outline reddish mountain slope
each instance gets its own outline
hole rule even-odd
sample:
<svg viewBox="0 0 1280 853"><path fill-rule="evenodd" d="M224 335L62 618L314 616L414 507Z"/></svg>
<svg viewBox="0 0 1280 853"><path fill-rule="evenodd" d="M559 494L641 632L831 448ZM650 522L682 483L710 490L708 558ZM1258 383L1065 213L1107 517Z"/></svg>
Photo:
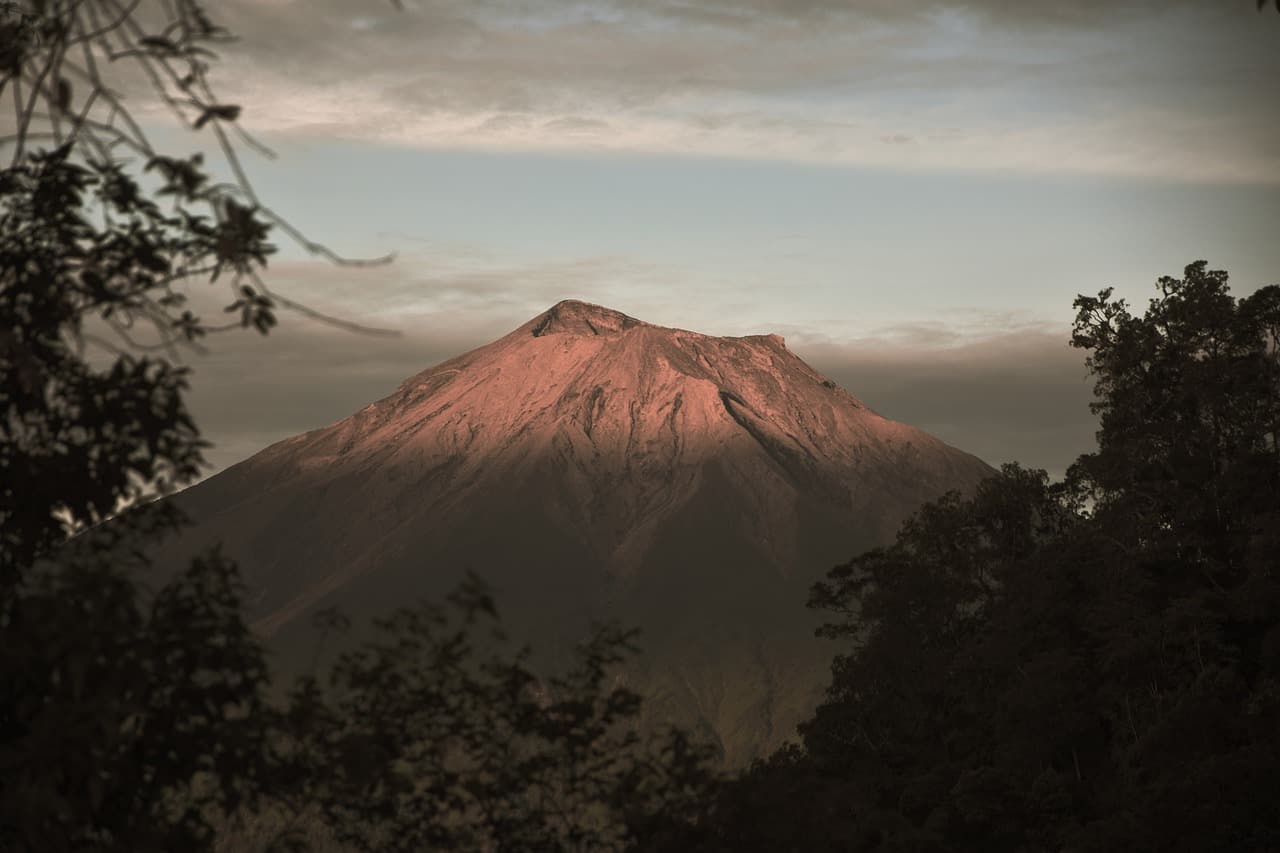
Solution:
<svg viewBox="0 0 1280 853"><path fill-rule="evenodd" d="M574 639L588 619L612 614L642 627L646 656L630 675L650 695L649 713L693 723L721 740L731 763L746 761L786 739L818 695L830 653L810 637L812 620L803 607L808 585L829 566L890 537L904 516L947 489L968 489L991 471L984 463L913 428L882 418L795 357L776 334L727 339L650 325L607 308L566 300L497 341L413 376L392 395L333 425L284 441L181 494L178 500L197 522L182 547L221 540L244 569L253 594L254 619L288 660L302 659L313 640L307 628L312 610L336 604L359 617L448 588L468 566L495 584L513 625L547 648Z"/></svg>

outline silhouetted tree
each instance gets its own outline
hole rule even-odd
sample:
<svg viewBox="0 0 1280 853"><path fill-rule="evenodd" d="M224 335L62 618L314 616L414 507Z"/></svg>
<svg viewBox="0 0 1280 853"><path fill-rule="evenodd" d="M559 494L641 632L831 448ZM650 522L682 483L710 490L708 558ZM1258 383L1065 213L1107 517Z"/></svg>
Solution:
<svg viewBox="0 0 1280 853"><path fill-rule="evenodd" d="M1068 480L1092 506L1089 529L1109 571L1098 580L1099 600L1089 627L1099 649L1099 706L1116 752L1114 788L1104 800L1106 837L1127 841L1148 821L1171 849L1265 849L1280 846L1280 820L1257 793L1280 783L1280 580L1275 571L1280 558L1280 287L1266 287L1239 301L1229 295L1226 272L1211 271L1201 262L1188 266L1183 279L1164 278L1144 317L1136 317L1107 291L1079 301L1074 344L1089 351L1089 366L1099 378L1099 448L1074 465Z"/></svg>
<svg viewBox="0 0 1280 853"><path fill-rule="evenodd" d="M298 782L293 798L303 828L320 821L334 839L360 851L479 850L620 850L661 846L661 839L691 823L711 784L710 747L694 745L677 728L648 739L636 733L640 696L614 680L619 665L633 652L631 633L601 625L578 649L571 668L542 678L527 665L527 651L513 651L501 631L491 592L473 576L451 595L448 608L425 603L380 621L380 637L341 657L324 685L312 678L301 681L291 697L282 762Z"/></svg>
<svg viewBox="0 0 1280 853"><path fill-rule="evenodd" d="M236 816L284 815L259 838L268 849L309 846L299 826L362 850L484 845L492 849L617 849L662 838L684 825L707 783L706 754L675 731L660 746L641 741L633 731L639 697L609 681L631 638L611 628L591 636L569 674L542 679L525 666L525 657L471 641L494 618L492 600L476 583L459 590L453 611L425 605L390 618L380 640L341 659L327 686L303 681L283 708L269 703L263 650L244 622L237 568L215 551L180 566L150 567L145 551L183 521L168 503L149 501L198 476L203 443L186 407L187 371L177 364L177 350L225 328L272 329L277 306L301 307L271 292L261 277L277 228L318 254L345 263L261 205L240 168L232 138L261 147L236 127L240 107L219 102L206 82L210 47L227 37L193 0L35 0L0 4L0 92L14 99L13 160L0 174L0 736L0 850L164 851L210 849ZM199 155L178 159L155 151L103 75L102 60L133 61L182 123L213 133L237 180L233 185L211 181ZM218 279L231 284L230 323L207 323L188 310L187 286ZM159 186L144 191L138 171L155 173ZM151 589L143 576L173 578Z"/></svg>
<svg viewBox="0 0 1280 853"><path fill-rule="evenodd" d="M146 145L94 68L96 49L128 54L146 39L129 31L137 4L47 2L4 5L0 12L0 89L13 97L16 133L11 164L0 173L0 777L0 847L9 850L195 850L212 842L212 811L234 809L254 796L268 719L260 713L265 670L260 649L242 622L235 568L215 553L199 558L159 590L144 592L137 581L143 547L179 520L164 504L129 513L107 528L90 529L116 512L198 475L202 442L185 406L186 374L164 351L211 330L186 310L181 286L195 278L250 276L268 255L267 226L250 208L210 188L196 158L176 161L141 147L171 203L164 211L111 151L122 144ZM240 290L243 320L266 331L272 307L255 292ZM71 74L87 78L80 107L73 106ZM26 152L28 141L50 135L57 148ZM197 33L170 39L193 58ZM95 121L93 107L116 103L106 125ZM193 5L172 7L189 21Z"/></svg>
<svg viewBox="0 0 1280 853"><path fill-rule="evenodd" d="M210 43L221 36L195 2L119 4L113 0L0 3L0 93L13 100L12 158L0 174L0 613L0 849L193 850L210 843L215 811L236 809L260 790L270 716L262 710L265 670L260 649L242 621L235 567L216 553L165 570L175 579L154 591L141 588L142 549L180 521L165 503L143 507L148 499L198 476L203 443L185 405L187 372L175 363L175 348L222 328L252 326L265 333L272 326L274 304L256 275L273 248L267 240L273 219L257 206L250 187L214 184L197 157L174 159L154 151L103 75L108 61L136 62L178 112L212 131L234 158L226 132L239 110L216 102L205 81ZM219 278L234 284L233 323L209 325L186 309L185 286ZM161 180L155 192L140 189L137 168L119 154L135 157ZM36 140L53 142L53 150L29 150ZM94 526L132 506L107 527Z"/></svg>
<svg viewBox="0 0 1280 853"><path fill-rule="evenodd" d="M1229 295L1226 275L1197 262L1180 279L1164 278L1143 317L1107 292L1078 299L1073 343L1085 351L1097 384L1098 450L1080 457L1063 483L1051 484L1044 473L1009 465L965 501L953 494L925 507L902 529L895 544L838 566L813 590L812 604L838 617L822 631L848 644L835 662L827 698L803 728L804 752L757 766L716 803L704 848L738 850L745 805L774 794L784 799L773 821L753 820L785 843L773 849L910 850L1268 850L1280 848L1280 820L1271 794L1280 784L1280 528L1280 285L1238 300Z"/></svg>
<svg viewBox="0 0 1280 853"><path fill-rule="evenodd" d="M201 443L185 408L186 371L178 366L179 346L196 347L210 333L251 326L264 334L275 324L276 307L301 307L271 292L259 274L275 247L268 241L272 229L282 230L309 250L339 263L351 263L304 236L259 201L240 164L234 139L266 151L238 126L239 106L221 103L207 82L214 46L230 38L194 0L120 3L116 0L30 0L0 3L0 96L12 96L11 161L0 174L0 366L4 367L0 459L7 473L0 491L0 577L8 578L64 536L198 475ZM212 134L237 180L232 183L212 181L199 154L184 158L158 153L121 101L122 66L133 66L181 123ZM220 280L230 287L230 322L207 322L189 309L188 287ZM138 181L142 172L154 173L160 185L144 191ZM48 141L54 149L30 151L31 143Z"/></svg>
<svg viewBox="0 0 1280 853"><path fill-rule="evenodd" d="M147 600L141 599L131 570L139 567L111 532L94 531L61 551L56 564L31 569L17 587L7 586L0 616L0 848L8 851L160 851L208 849L219 817L255 801L269 775L267 744L272 718L263 700L266 672L259 644L244 625L236 567L216 553L201 557Z"/></svg>

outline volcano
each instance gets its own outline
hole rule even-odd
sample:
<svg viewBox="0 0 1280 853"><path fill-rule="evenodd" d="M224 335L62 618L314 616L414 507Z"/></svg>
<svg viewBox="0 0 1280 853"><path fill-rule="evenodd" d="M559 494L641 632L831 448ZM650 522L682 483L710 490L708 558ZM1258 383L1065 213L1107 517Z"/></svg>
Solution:
<svg viewBox="0 0 1280 853"><path fill-rule="evenodd" d="M646 717L688 725L720 744L727 764L737 767L785 742L820 697L832 650L811 636L816 619L804 606L809 586L831 566L890 538L920 503L952 490L968 491L992 471L985 463L918 430L882 417L791 353L780 335L718 337L653 325L604 307L571 300L558 303L508 335L411 377L391 395L332 425L278 443L173 498L195 523L178 544L185 551L218 541L240 563L249 591L251 618L287 670L310 656L313 612L333 605L355 618L381 614L422 596L440 596L471 569L493 585L511 632L543 650L564 647L582 637L590 620L613 617L640 628L641 657L624 675L646 698Z"/></svg>

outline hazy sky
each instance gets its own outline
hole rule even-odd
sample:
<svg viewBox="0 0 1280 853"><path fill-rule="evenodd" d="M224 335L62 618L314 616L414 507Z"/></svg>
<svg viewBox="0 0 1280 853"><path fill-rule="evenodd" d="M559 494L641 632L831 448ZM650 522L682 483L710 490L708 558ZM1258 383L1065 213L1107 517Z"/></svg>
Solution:
<svg viewBox="0 0 1280 853"><path fill-rule="evenodd" d="M398 252L396 264L354 271L312 261L284 242L269 279L276 288L318 309L404 333L398 338L353 336L290 315L267 341L227 338L196 364L196 412L223 466L283 437L332 422L389 393L407 376L506 332L563 297L602 303L646 320L715 334L782 333L791 348L885 415L908 421L994 463L1015 459L1059 473L1093 438L1082 355L1067 346L1073 296L1110 286L1142 305L1155 279L1201 257L1230 272L1238 294L1280 279L1280 14L1256 12L1255 0L955 0L652 0L406 1L403 13L375 0L223 0L213 8L239 37L214 78L224 99L244 105L243 124L279 151L279 161L246 161L261 196L313 237L351 255ZM181 151L193 137L164 132L159 139Z"/></svg>

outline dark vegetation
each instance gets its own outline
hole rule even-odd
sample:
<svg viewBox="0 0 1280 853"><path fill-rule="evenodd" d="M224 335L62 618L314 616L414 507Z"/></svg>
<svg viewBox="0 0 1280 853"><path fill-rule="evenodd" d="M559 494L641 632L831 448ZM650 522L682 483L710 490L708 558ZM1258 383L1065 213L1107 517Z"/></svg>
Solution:
<svg viewBox="0 0 1280 853"><path fill-rule="evenodd" d="M633 728L640 698L611 680L633 638L603 625L564 674L536 673L502 633L491 593L474 578L442 604L424 603L389 616L377 637L273 702L263 649L244 623L236 566L215 550L180 566L148 567L141 547L182 522L156 495L199 474L201 441L184 405L187 378L176 351L228 326L269 332L283 300L261 282L274 228L339 261L258 203L233 157L238 107L219 103L204 83L209 43L223 36L193 1L49 0L0 8L0 94L13 99L18 130L0 192L0 851L516 849L1267 851L1280 847L1280 471L1280 286L1236 300L1203 261L1158 282L1159 293L1140 317L1107 292L1077 300L1074 338L1097 382L1098 450L1080 458L1062 483L1011 464L965 501L954 494L921 509L892 544L835 567L810 602L832 616L823 632L840 643L828 696L801 732L803 742L729 780L712 774L707 753L678 731L642 739ZM240 181L216 183L199 160L157 154L123 112L94 64L107 54L139 63L185 124L213 131ZM230 324L209 324L187 311L185 288L206 278L231 282Z"/></svg>
<svg viewBox="0 0 1280 853"><path fill-rule="evenodd" d="M953 495L925 507L900 532L896 543L838 566L813 590L811 603L834 617L822 631L843 643L825 700L802 729L803 749L777 756L727 786L711 819L713 847L738 850L1261 851L1280 849L1280 816L1272 796L1280 780L1280 286L1267 287L1240 301L1227 294L1226 275L1197 262L1179 279L1163 278L1145 315L1135 316L1108 292L1078 299L1073 344L1088 353L1101 424L1097 451L1080 457L1061 483L1049 483L1045 473L1008 465L966 501Z"/></svg>

